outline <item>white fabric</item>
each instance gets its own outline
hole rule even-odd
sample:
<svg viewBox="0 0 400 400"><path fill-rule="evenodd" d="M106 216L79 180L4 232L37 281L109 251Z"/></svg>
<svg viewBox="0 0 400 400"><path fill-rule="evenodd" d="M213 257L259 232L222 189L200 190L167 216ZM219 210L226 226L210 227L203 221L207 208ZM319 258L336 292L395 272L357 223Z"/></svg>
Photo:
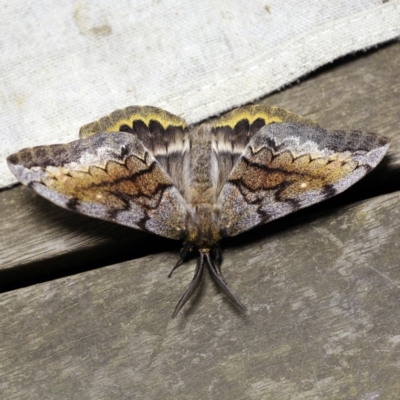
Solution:
<svg viewBox="0 0 400 400"><path fill-rule="evenodd" d="M341 56L400 36L400 0L246 0L122 0L111 2L107 0L59 0L3 0L0 6L2 17L0 28L0 92L1 110L0 187L16 182L5 164L5 156L22 148L36 145L67 142L77 138L79 127L118 108L136 104L159 106L186 118L188 122L193 123L263 96Z"/></svg>

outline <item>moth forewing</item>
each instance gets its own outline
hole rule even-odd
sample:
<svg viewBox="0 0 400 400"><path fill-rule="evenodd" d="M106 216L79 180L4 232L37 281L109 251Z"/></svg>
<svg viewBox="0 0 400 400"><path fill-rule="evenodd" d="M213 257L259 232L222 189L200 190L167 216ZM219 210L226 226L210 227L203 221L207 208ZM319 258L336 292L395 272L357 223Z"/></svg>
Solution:
<svg viewBox="0 0 400 400"><path fill-rule="evenodd" d="M117 223L173 239L181 239L186 219L186 203L168 175L151 154L135 136L127 133L116 132L112 133L101 133L63 145L40 146L26 149L8 157L9 167L18 179L44 197L64 208L83 214Z"/></svg>
<svg viewBox="0 0 400 400"><path fill-rule="evenodd" d="M231 172L221 192L217 203L222 207L221 224L226 227L226 234L232 237L256 226L281 217L289 213L329 198L345 190L374 168L382 159L389 146L387 139L373 134L365 134L355 131L327 131L321 128L294 123L284 123L264 126L252 138ZM357 133L358 143L348 140Z"/></svg>

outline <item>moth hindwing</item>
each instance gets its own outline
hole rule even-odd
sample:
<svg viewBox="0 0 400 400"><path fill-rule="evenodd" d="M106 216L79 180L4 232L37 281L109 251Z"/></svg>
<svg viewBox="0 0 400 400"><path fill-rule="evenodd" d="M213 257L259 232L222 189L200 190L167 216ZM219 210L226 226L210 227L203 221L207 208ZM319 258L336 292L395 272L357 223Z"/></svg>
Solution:
<svg viewBox="0 0 400 400"><path fill-rule="evenodd" d="M319 127L317 123L277 107L252 105L238 108L209 123L190 130L184 120L166 111L151 106L135 106L119 110L81 128L80 139L71 143L27 148L8 156L8 165L17 179L57 205L79 213L114 222L147 232L184 242L181 257L170 273L182 263L193 248L197 248L200 254L192 282L178 303L173 314L174 317L197 289L206 266L213 279L231 301L245 311L244 306L230 290L221 272L221 252L219 244L223 237L234 236L252 228L333 196L345 190L374 168L384 156L389 146L387 139L378 135L356 131L327 131Z"/></svg>

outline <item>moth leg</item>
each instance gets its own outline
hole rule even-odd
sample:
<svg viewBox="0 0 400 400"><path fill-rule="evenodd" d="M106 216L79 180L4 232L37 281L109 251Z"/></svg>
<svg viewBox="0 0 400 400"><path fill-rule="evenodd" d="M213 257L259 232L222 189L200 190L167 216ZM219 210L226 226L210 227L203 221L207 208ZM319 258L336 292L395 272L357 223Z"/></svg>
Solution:
<svg viewBox="0 0 400 400"><path fill-rule="evenodd" d="M184 245L180 251L180 257L176 264L174 266L170 271L168 275L169 278L171 278L173 273L178 267L182 265L187 258L189 254L193 251L193 246L191 243L185 242Z"/></svg>
<svg viewBox="0 0 400 400"><path fill-rule="evenodd" d="M227 283L222 273L221 267L222 259L222 251L219 243L217 243L212 250L212 254L210 258L214 261L216 271L220 277L223 282L227 285Z"/></svg>
<svg viewBox="0 0 400 400"><path fill-rule="evenodd" d="M213 247L212 252L212 256L213 260L216 262L218 270L220 271L220 267L222 260L222 252L221 247L219 243L218 243Z"/></svg>
<svg viewBox="0 0 400 400"><path fill-rule="evenodd" d="M173 318L177 315L180 310L190 298L196 290L198 287L202 278L204 267L204 254L200 254L200 258L197 261L196 269L194 275L193 279L187 290L185 292L179 301L172 315L172 319Z"/></svg>
<svg viewBox="0 0 400 400"><path fill-rule="evenodd" d="M220 273L218 273L219 267L220 266L217 267L213 260L211 258L209 254L205 254L205 255L208 266L209 271L214 281L220 288L225 295L237 306L244 311L246 311L247 310L245 306L241 302L233 293L229 288L226 283L224 279Z"/></svg>

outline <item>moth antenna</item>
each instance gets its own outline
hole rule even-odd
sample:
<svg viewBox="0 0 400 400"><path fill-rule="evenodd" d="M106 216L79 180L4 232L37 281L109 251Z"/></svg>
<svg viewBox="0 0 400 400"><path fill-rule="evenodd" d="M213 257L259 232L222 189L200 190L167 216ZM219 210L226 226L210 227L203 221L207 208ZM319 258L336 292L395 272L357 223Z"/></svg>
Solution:
<svg viewBox="0 0 400 400"><path fill-rule="evenodd" d="M211 258L209 254L205 254L207 262L209 271L214 281L220 288L225 295L238 307L244 311L248 310L247 309L228 287L222 275L217 271L221 271L218 265L217 267L214 262Z"/></svg>
<svg viewBox="0 0 400 400"><path fill-rule="evenodd" d="M174 271L180 266L181 266L186 259L189 254L193 249L193 245L187 242L185 242L183 247L181 248L180 253L180 257L176 264L174 266L170 271L168 275L168 278L171 278Z"/></svg>
<svg viewBox="0 0 400 400"><path fill-rule="evenodd" d="M194 275L193 279L187 290L185 292L179 301L172 315L172 319L173 318L177 315L180 310L190 298L196 290L197 289L202 278L204 267L204 254L200 254L200 258L197 261L196 269Z"/></svg>

